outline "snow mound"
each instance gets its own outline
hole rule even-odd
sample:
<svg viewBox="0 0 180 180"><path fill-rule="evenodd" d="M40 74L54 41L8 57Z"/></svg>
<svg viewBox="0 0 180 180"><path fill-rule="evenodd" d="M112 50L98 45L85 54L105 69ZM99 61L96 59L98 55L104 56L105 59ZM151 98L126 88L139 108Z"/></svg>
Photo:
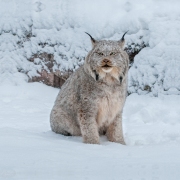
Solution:
<svg viewBox="0 0 180 180"><path fill-rule="evenodd" d="M150 22L146 24L148 31L148 37L149 35L148 42L149 46L143 49L135 58L133 66L130 70L129 77L129 93L136 92L140 94L145 94L149 92L156 96L163 93L167 95L172 94L180 94L180 57L180 53L179 49L180 45L180 39L178 38L180 34L180 14L178 8L177 8L180 4L179 2L174 3L166 3L164 4L160 3L156 5L155 11L152 18ZM161 11L156 11L157 9Z"/></svg>

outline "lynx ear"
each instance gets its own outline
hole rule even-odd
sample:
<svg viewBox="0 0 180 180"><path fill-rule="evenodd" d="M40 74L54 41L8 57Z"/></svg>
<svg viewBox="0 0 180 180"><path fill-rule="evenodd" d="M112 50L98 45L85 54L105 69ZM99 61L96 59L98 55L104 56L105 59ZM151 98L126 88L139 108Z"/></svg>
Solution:
<svg viewBox="0 0 180 180"><path fill-rule="evenodd" d="M92 44L92 46L94 46L96 42L96 41L89 33L85 32L86 34L90 36Z"/></svg>
<svg viewBox="0 0 180 180"><path fill-rule="evenodd" d="M121 46L122 49L124 49L125 39L124 38L125 34L129 31L126 31L123 35L121 39L121 40L118 41L120 46Z"/></svg>

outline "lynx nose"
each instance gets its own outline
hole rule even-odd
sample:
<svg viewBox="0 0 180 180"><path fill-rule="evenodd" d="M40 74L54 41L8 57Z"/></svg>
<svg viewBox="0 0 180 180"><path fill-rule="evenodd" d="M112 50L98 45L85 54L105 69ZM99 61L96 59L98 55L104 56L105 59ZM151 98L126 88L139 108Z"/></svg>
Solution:
<svg viewBox="0 0 180 180"><path fill-rule="evenodd" d="M103 63L107 64L112 62L111 61L107 59L105 59L104 58Z"/></svg>

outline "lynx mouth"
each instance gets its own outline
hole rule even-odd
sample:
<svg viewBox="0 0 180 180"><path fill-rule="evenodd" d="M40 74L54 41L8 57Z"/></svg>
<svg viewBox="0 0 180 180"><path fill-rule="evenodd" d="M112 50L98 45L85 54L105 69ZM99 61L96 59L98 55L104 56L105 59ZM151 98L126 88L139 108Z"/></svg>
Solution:
<svg viewBox="0 0 180 180"><path fill-rule="evenodd" d="M106 64L103 66L101 67L112 67L110 66L107 64Z"/></svg>
<svg viewBox="0 0 180 180"><path fill-rule="evenodd" d="M113 67L106 64L107 65L102 66L102 70L107 73L110 72L111 72L111 71Z"/></svg>

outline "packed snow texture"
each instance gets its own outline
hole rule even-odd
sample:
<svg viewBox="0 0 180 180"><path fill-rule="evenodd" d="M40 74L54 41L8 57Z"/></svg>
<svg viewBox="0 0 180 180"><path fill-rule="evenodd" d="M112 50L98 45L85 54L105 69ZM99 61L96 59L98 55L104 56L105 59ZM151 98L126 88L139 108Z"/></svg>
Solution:
<svg viewBox="0 0 180 180"><path fill-rule="evenodd" d="M59 70L64 71L71 70L75 70L82 64L87 53L91 48L91 44L89 38L84 32L88 32L96 39L106 39L119 40L125 31L129 30L126 36L126 46L131 47L133 51L139 50L143 43L146 47L137 55L129 73L129 93L136 92L140 94L145 94L149 92L156 97L159 94L180 94L180 65L179 61L180 53L179 49L180 47L180 14L179 10L180 4L178 0L169 1L137 0L130 1L124 0L118 0L114 1L104 0L95 1L89 0L84 1L80 0L51 0L25 0L11 0L7 1L1 0L0 5L1 9L0 16L0 83L10 83L19 84L38 74L43 69L47 69L45 61L36 58L34 62L29 61L34 55L46 52L54 55L55 62L53 68L54 71Z"/></svg>
<svg viewBox="0 0 180 180"><path fill-rule="evenodd" d="M176 180L180 179L180 130L180 105L179 107L180 97L176 95L155 97L150 97L146 95L141 96L134 94L128 96L123 113L123 126L126 146L116 143L109 142L105 136L101 136L101 145L82 144L82 137L68 137L52 132L50 128L49 115L54 102L59 90L39 83L25 83L24 85L14 86L1 86L0 91L0 180L18 180L22 179L31 180L60 180L70 180L74 179L81 180L138 180Z"/></svg>

